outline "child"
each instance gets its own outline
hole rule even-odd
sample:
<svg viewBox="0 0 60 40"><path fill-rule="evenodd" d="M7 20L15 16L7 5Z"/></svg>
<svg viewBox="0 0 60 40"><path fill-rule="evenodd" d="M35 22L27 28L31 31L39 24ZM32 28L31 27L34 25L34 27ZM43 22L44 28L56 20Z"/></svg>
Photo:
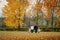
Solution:
<svg viewBox="0 0 60 40"><path fill-rule="evenodd" d="M31 26L31 33L35 32L34 31L34 26Z"/></svg>

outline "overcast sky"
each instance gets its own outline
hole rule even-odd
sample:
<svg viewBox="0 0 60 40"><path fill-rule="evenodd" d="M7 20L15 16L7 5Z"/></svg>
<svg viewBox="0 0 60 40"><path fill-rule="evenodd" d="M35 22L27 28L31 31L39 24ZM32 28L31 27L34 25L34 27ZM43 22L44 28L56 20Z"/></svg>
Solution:
<svg viewBox="0 0 60 40"><path fill-rule="evenodd" d="M5 7L3 6L7 4L6 0L0 0L0 18L2 15L2 8Z"/></svg>

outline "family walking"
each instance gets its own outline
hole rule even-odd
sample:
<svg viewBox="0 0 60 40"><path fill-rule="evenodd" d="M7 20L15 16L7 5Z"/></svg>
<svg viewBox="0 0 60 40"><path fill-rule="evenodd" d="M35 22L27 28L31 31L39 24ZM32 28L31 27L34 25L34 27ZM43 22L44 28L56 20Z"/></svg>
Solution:
<svg viewBox="0 0 60 40"><path fill-rule="evenodd" d="M30 32L33 33L33 32L37 33L38 31L38 26L36 24L35 26L31 26L30 28Z"/></svg>

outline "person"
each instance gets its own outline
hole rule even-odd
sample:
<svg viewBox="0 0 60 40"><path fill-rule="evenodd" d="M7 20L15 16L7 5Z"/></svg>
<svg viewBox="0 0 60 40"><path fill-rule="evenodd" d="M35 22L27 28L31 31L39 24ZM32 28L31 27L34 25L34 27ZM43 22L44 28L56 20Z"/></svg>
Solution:
<svg viewBox="0 0 60 40"><path fill-rule="evenodd" d="M38 28L38 33L42 30Z"/></svg>
<svg viewBox="0 0 60 40"><path fill-rule="evenodd" d="M39 32L38 31L38 26L36 24L34 27L35 33Z"/></svg>
<svg viewBox="0 0 60 40"><path fill-rule="evenodd" d="M31 33L35 32L34 31L34 26L31 26Z"/></svg>

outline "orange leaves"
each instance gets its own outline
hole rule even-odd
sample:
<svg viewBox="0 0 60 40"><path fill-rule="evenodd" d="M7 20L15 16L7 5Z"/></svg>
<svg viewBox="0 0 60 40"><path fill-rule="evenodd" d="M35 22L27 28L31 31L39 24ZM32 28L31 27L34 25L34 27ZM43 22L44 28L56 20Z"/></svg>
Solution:
<svg viewBox="0 0 60 40"><path fill-rule="evenodd" d="M8 16L8 12L10 12L10 10L9 6L5 6L3 9L3 16Z"/></svg>
<svg viewBox="0 0 60 40"><path fill-rule="evenodd" d="M43 18L45 19L49 19L51 16L51 9L50 11L47 7L43 7L46 8L42 10L44 10L42 14L43 14Z"/></svg>
<svg viewBox="0 0 60 40"><path fill-rule="evenodd" d="M19 6L17 3L13 3L8 5L10 6L12 10L15 10L20 7Z"/></svg>
<svg viewBox="0 0 60 40"><path fill-rule="evenodd" d="M38 11L41 10L42 6L42 4L38 3L37 5L36 3L36 8L34 8Z"/></svg>
<svg viewBox="0 0 60 40"><path fill-rule="evenodd" d="M19 0L21 5L26 6L29 4L27 0Z"/></svg>
<svg viewBox="0 0 60 40"><path fill-rule="evenodd" d="M13 27L16 26L15 23L14 19L15 20L12 16L10 16L6 18L5 19L4 21L5 25Z"/></svg>
<svg viewBox="0 0 60 40"><path fill-rule="evenodd" d="M8 3L12 3L17 0L7 0Z"/></svg>
<svg viewBox="0 0 60 40"><path fill-rule="evenodd" d="M48 7L49 8L56 6L56 0L45 0L44 2L44 6Z"/></svg>
<svg viewBox="0 0 60 40"><path fill-rule="evenodd" d="M42 7L42 3L41 3L38 1L36 1L35 9L38 11L40 11Z"/></svg>
<svg viewBox="0 0 60 40"><path fill-rule="evenodd" d="M11 8L15 10L16 9L20 7L23 7L23 9L29 4L27 0L7 0Z"/></svg>
<svg viewBox="0 0 60 40"><path fill-rule="evenodd" d="M56 12L56 16L58 16L59 18L60 14L60 10L59 8Z"/></svg>
<svg viewBox="0 0 60 40"><path fill-rule="evenodd" d="M50 3L52 7L56 6L56 0L52 0Z"/></svg>

